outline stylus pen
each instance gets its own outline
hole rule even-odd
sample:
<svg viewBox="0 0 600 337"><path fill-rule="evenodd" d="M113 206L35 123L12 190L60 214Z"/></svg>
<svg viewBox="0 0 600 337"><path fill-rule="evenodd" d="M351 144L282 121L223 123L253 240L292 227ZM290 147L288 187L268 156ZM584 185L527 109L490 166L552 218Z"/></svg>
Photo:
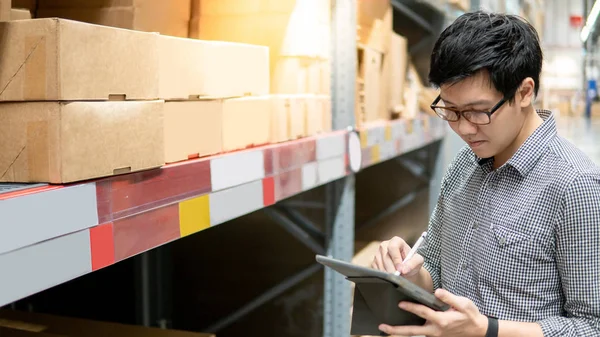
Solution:
<svg viewBox="0 0 600 337"><path fill-rule="evenodd" d="M402 263L404 264L414 256L414 255L418 250L424 241L427 235L427 232L423 232L422 234L415 244L411 249L405 258ZM400 274L399 270L394 273L397 276L401 275Z"/></svg>

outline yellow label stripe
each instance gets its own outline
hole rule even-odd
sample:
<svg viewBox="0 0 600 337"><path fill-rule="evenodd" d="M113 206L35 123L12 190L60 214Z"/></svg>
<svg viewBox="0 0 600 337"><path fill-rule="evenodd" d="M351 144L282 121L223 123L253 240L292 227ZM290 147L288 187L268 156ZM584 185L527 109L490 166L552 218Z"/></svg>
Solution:
<svg viewBox="0 0 600 337"><path fill-rule="evenodd" d="M179 204L180 233L182 237L201 231L210 227L210 210L209 195L204 195L199 197L181 202Z"/></svg>

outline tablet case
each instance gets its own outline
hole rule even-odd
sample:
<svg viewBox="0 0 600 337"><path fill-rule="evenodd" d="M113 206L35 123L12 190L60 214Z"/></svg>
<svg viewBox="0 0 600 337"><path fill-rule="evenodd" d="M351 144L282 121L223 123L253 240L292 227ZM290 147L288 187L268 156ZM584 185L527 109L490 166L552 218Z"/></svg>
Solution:
<svg viewBox="0 0 600 337"><path fill-rule="evenodd" d="M377 328L382 323L394 326L405 325L423 325L425 320L416 315L398 308L399 302L406 301L422 303L436 310L446 310L450 307L436 298L432 294L426 293L427 299L422 295L423 291L416 292L412 290L417 286L402 277L375 270L353 265L345 262L317 255L318 262L346 276L347 279L355 284L351 331L351 335L384 336L388 336Z"/></svg>

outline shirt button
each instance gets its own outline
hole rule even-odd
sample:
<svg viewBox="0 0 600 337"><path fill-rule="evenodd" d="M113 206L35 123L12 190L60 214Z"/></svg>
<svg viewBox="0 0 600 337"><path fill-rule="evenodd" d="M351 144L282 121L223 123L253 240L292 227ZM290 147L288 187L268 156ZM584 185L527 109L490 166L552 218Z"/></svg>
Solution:
<svg viewBox="0 0 600 337"><path fill-rule="evenodd" d="M503 236L500 240L500 245L501 247L505 245L506 243L506 238L504 237Z"/></svg>
<svg viewBox="0 0 600 337"><path fill-rule="evenodd" d="M467 270L468 266L467 263L463 263L461 267L462 267L462 270Z"/></svg>
<svg viewBox="0 0 600 337"><path fill-rule="evenodd" d="M478 223L474 222L472 226L474 230L477 230L479 226Z"/></svg>

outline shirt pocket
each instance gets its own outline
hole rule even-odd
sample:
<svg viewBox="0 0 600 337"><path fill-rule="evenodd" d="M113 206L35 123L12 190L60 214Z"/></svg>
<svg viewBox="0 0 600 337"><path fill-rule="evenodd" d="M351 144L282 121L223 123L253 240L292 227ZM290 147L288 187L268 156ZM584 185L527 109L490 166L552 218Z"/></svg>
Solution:
<svg viewBox="0 0 600 337"><path fill-rule="evenodd" d="M540 271L550 263L553 263L553 258L543 241L529 234L510 228L506 225L496 224L491 225L491 231L485 241L486 245L484 253L480 255L479 264L480 277L484 280L497 284L503 284L507 286L530 284L534 281L539 281Z"/></svg>

